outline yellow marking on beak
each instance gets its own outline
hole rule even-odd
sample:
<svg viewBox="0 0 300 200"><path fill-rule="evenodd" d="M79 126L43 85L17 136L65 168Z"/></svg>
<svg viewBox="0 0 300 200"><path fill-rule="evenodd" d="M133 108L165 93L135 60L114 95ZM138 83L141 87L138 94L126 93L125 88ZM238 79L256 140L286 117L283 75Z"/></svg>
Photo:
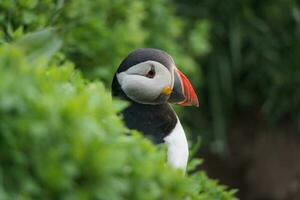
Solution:
<svg viewBox="0 0 300 200"><path fill-rule="evenodd" d="M166 96L170 95L172 93L172 89L168 86L166 87L164 87L161 93Z"/></svg>

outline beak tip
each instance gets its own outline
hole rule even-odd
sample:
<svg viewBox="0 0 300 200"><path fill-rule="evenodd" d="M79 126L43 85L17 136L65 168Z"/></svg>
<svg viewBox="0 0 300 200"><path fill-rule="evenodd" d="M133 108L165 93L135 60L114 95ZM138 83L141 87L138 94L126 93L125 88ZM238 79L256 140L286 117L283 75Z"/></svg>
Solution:
<svg viewBox="0 0 300 200"><path fill-rule="evenodd" d="M197 96L196 96L192 99L186 99L182 102L176 104L183 106L192 106L199 107L199 102Z"/></svg>

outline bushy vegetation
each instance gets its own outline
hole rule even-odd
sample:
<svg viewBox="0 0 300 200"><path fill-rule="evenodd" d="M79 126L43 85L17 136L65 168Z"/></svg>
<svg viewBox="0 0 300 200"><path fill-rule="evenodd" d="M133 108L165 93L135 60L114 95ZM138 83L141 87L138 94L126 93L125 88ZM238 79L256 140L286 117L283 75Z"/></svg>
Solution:
<svg viewBox="0 0 300 200"><path fill-rule="evenodd" d="M11 21L1 21L2 33L2 43L0 49L0 193L0 199L107 199L111 200L124 199L179 199L221 199L228 200L235 199L232 191L226 191L226 187L218 185L216 181L210 180L202 171L188 176L183 176L180 171L171 170L166 164L164 150L154 146L138 133L126 129L117 114L127 105L123 102L112 99L109 93L101 82L84 79L79 71L75 70L72 60L72 54L65 45L69 45L66 33L59 32L67 38L61 52L56 52L62 43L59 36L50 29L44 29L40 32L18 37L18 34L23 35L22 30L30 31L44 27L43 20L16 30L7 28L12 26ZM40 12L41 16L48 16L46 11L51 11L51 7ZM8 12L18 8L14 5L4 10ZM30 2L34 5L39 5L38 1L18 1L22 2ZM11 1L10 3L2 3L2 7L15 3ZM82 44L78 39L77 48ZM103 57L98 51L97 57ZM91 45L89 51L94 51ZM51 5L50 0L45 2ZM74 62L79 65L75 58Z"/></svg>
<svg viewBox="0 0 300 200"><path fill-rule="evenodd" d="M0 28L0 36L2 35L2 41L8 41L18 38L24 33L41 29L48 26L54 26L59 28L64 38L65 44L62 50L77 66L83 70L85 75L90 78L100 78L107 83L110 83L112 75L122 59L131 51L136 48L145 47L155 47L164 49L172 54L180 66L184 66L183 70L190 73L199 74L195 61L191 55L198 55L204 50L192 46L200 40L203 46L207 45L203 38L207 30L205 23L201 30L191 27L182 18L176 17L175 9L171 1L167 0L142 1L136 0L119 0L113 1L107 0L86 2L85 0L57 1L52 1L44 0L40 1L32 0L22 0L18 1L8 1L0 3L0 22L2 29L2 33ZM189 42L192 35L193 30L198 31L198 34L194 34L193 42Z"/></svg>
<svg viewBox="0 0 300 200"><path fill-rule="evenodd" d="M194 116L202 116L201 123L197 122L189 124L195 135L197 134L195 130L202 130L202 136L214 142L213 149L222 154L226 148L226 132L230 127L238 125L235 119L240 119L244 116L261 122L264 126L274 128L287 121L297 127L297 132L300 133L300 117L299 113L300 107L300 94L298 90L300 83L300 41L299 37L300 23L300 5L298 0L289 0L285 1L277 0L258 1L252 0L243 1L235 0L226 1L208 0L200 1L194 0L188 1L176 0L179 15L191 21L198 20L207 20L211 27L209 34L210 52L199 58L199 63L202 68L203 77L201 87L203 113L195 112L187 116L186 121L193 122Z"/></svg>

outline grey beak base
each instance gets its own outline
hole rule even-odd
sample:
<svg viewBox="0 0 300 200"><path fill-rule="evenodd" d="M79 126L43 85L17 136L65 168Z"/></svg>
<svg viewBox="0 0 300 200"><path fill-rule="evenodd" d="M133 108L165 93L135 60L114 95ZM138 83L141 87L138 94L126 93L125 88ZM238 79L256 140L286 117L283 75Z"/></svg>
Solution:
<svg viewBox="0 0 300 200"><path fill-rule="evenodd" d="M175 70L174 75L174 83L172 92L168 100L169 103L179 103L185 100L184 90L182 84L181 80L177 72Z"/></svg>

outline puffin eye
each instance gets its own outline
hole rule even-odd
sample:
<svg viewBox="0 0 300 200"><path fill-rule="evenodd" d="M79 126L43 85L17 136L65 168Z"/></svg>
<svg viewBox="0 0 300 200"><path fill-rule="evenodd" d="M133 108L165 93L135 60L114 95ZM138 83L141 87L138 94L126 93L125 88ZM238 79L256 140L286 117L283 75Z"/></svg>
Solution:
<svg viewBox="0 0 300 200"><path fill-rule="evenodd" d="M153 67L152 65L150 70L146 75L146 77L150 78L154 78L155 74L155 72L154 65Z"/></svg>

